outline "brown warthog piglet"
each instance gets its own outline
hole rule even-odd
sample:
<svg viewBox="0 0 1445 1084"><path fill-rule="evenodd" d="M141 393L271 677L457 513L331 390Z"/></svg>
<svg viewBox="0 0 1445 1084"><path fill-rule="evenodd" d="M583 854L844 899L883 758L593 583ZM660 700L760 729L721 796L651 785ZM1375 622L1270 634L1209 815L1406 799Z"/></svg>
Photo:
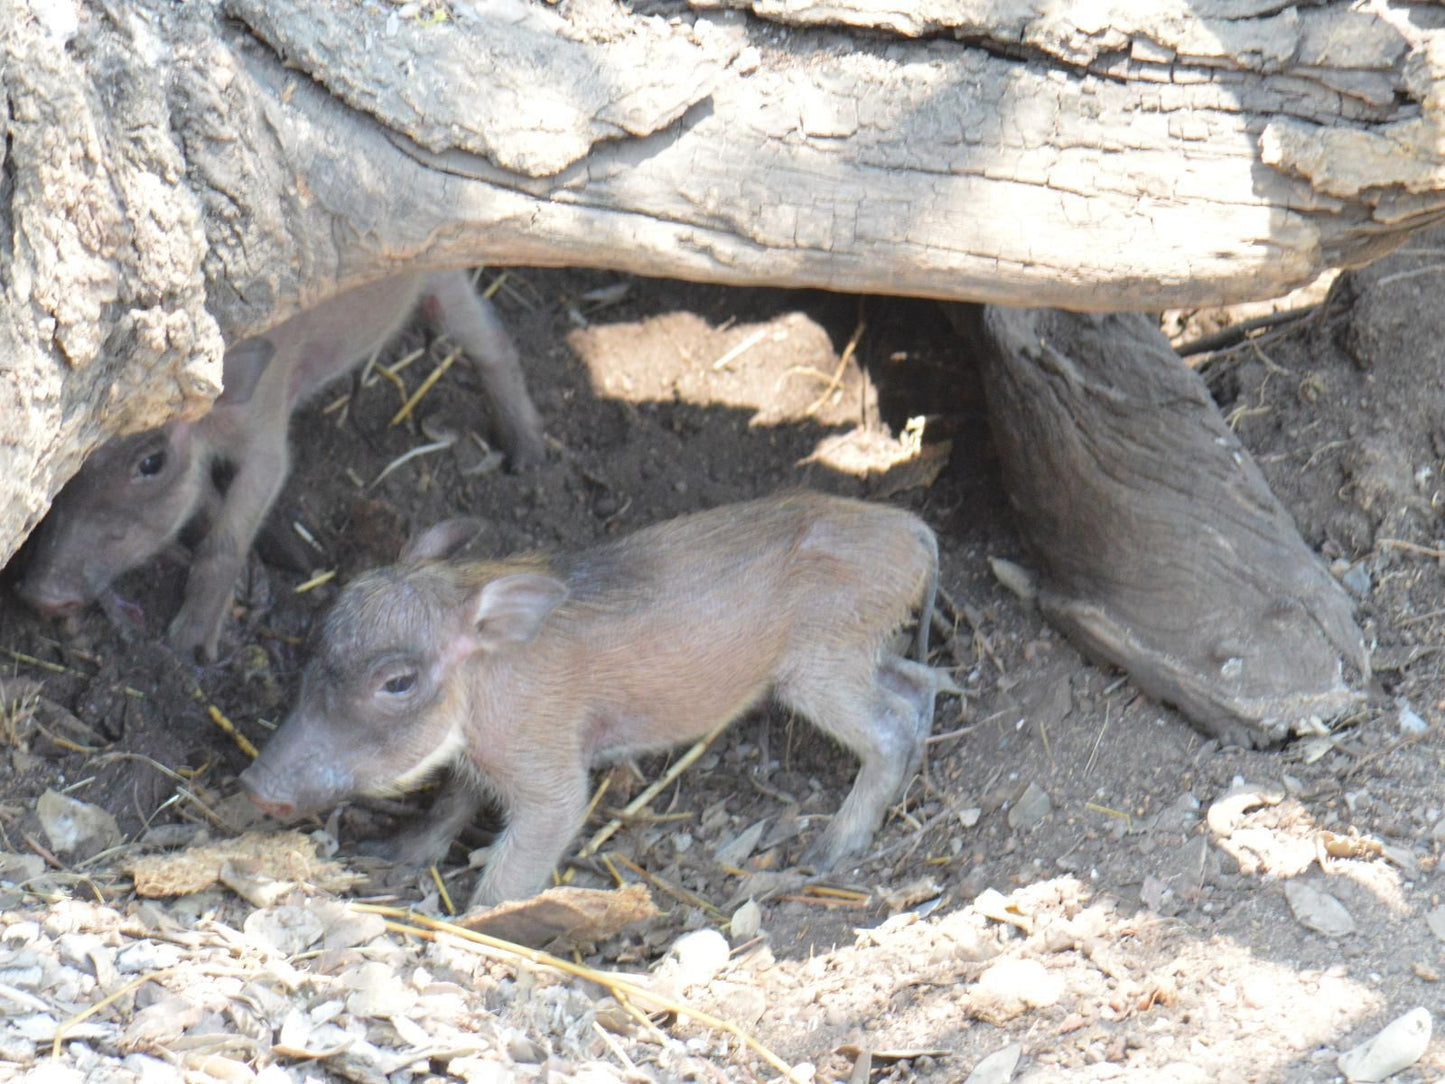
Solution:
<svg viewBox="0 0 1445 1084"><path fill-rule="evenodd" d="M453 767L453 789L439 798L428 821L392 842L390 854L418 863L438 859L490 793L508 816L472 902L489 904L538 892L583 823L591 764L688 742L743 714L770 693L856 753L862 764L851 791L807 859L821 869L863 853L920 762L942 676L926 665L927 638L938 577L935 535L917 516L886 506L802 492L718 508L659 524L614 542L568 556L524 555L496 563L448 560L477 529L471 520L442 523L410 542L397 565L367 573L347 586L325 619L294 710L241 780L258 806L282 818L321 810L353 794L395 794L445 766ZM893 635L917 611L913 661L892 652Z"/></svg>
<svg viewBox="0 0 1445 1084"><path fill-rule="evenodd" d="M16 589L39 612L61 615L79 610L107 591L113 579L160 553L192 518L209 508L210 522L193 558L182 605L168 630L175 648L213 659L234 589L256 534L282 487L289 469L288 424L293 407L385 345L418 305L474 361L490 399L496 435L515 466L530 463L544 454L541 421L527 394L516 350L492 305L478 297L463 271L426 275L401 275L342 294L226 351L223 370L224 389L207 414L195 422L177 421L152 431L111 440L97 450L60 493L31 546L31 559ZM234 475L223 496L216 494L211 469L218 460L234 466Z"/></svg>

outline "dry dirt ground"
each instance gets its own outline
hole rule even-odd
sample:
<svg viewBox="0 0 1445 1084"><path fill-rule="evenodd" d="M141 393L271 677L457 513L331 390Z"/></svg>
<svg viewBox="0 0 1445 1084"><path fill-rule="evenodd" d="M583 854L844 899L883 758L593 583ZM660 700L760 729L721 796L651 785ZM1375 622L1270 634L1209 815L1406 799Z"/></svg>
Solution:
<svg viewBox="0 0 1445 1084"><path fill-rule="evenodd" d="M237 860L222 886L140 900L125 865L254 826L234 780L248 758L217 717L261 745L293 693L309 624L355 571L390 560L409 531L458 512L485 517L478 553L587 545L678 514L802 485L911 507L938 531L953 636L935 654L970 695L941 702L926 771L858 867L812 883L789 869L848 787L855 765L802 721L764 710L737 724L591 859L571 865L574 885L646 882L661 916L565 950L571 961L625 975L737 1025L806 1079L962 1081L991 1053L994 1079L1048 1081L1317 1081L1338 1078L1337 1056L1411 1009L1442 1010L1442 665L1445 636L1445 305L1440 304L1445 239L1438 235L1340 283L1316 315L1206 360L1204 376L1305 535L1355 593L1379 671L1367 708L1332 732L1265 753L1218 747L1115 673L1089 664L994 577L990 557L1029 564L1008 524L975 380L937 308L929 303L695 286L590 273L522 271L506 275L497 299L518 340L552 441L547 464L522 476L484 470L482 409L473 375L455 366L418 407L419 424L387 425L404 392L391 378L335 388L295 420L296 468L276 521L309 531L298 570L254 559L216 666L185 664L157 642L183 582L183 564L165 557L118 585L145 616L139 629L94 611L64 627L35 618L0 592L0 795L0 1080L749 1080L779 1075L736 1035L506 953L481 954L455 937L417 940L335 902L352 896L441 914L434 877L352 862L372 878L350 887L281 837L294 884L259 888L255 868ZM400 804L369 802L302 825L325 856L393 826ZM69 810L49 790L109 811L123 843L94 855L61 849ZM668 764L661 756L612 774L588 834ZM451 896L465 900L483 823L439 873ZM1396 1080L1445 1077L1445 1047L1435 1041ZM436 345L397 377L412 392L444 348ZM413 329L381 358L388 365L425 343ZM1211 318L1186 313L1175 322L1208 332ZM297 587L324 569L337 577L300 594Z"/></svg>

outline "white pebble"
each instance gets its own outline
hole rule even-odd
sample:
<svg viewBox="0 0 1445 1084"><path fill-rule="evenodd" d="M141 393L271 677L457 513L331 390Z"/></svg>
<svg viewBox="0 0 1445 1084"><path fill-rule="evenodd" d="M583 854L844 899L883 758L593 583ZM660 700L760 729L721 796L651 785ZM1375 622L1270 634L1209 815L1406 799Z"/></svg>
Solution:
<svg viewBox="0 0 1445 1084"><path fill-rule="evenodd" d="M1378 1082L1415 1063L1425 1053L1432 1031L1432 1017L1426 1008L1418 1007L1394 1020L1372 1038L1341 1055L1338 1060L1338 1067L1350 1082Z"/></svg>
<svg viewBox="0 0 1445 1084"><path fill-rule="evenodd" d="M683 987L707 982L728 962L730 951L726 940L716 929L706 928L683 934L673 945L672 952L677 960L679 981Z"/></svg>

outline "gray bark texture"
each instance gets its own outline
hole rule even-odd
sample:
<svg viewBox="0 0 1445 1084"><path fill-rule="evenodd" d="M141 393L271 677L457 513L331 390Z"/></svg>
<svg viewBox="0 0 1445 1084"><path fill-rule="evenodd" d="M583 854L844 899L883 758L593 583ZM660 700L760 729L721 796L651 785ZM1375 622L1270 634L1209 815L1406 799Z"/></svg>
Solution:
<svg viewBox="0 0 1445 1084"><path fill-rule="evenodd" d="M1137 314L1084 314L987 306L956 306L950 313L983 371L993 438L1017 524L1039 570L1037 601L1043 614L1094 658L1124 668L1144 692L1178 707L1201 729L1229 744L1267 747L1295 734L1308 734L1357 705L1371 665L1347 595L1310 549L1219 412L1201 378L1178 359L1154 321Z"/></svg>
<svg viewBox="0 0 1445 1084"><path fill-rule="evenodd" d="M523 0L453 0L412 13L374 0L0 0L0 76L7 129L0 180L0 561L7 559L87 452L106 437L203 411L218 389L221 347L337 292L396 271L399 263L585 265L727 283L811 286L1103 312L1276 296L1332 267L1369 261L1445 211L1445 34L1435 5L1374 2L1287 7L1250 0L1064 6L1035 0L818 0L659 0L628 10L608 0L579 0L553 8Z"/></svg>

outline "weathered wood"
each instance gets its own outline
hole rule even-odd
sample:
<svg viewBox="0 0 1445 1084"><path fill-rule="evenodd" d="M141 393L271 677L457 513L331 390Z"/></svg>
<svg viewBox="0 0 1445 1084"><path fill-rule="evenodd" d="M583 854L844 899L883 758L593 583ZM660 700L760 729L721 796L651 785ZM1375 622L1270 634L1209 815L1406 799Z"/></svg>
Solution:
<svg viewBox="0 0 1445 1084"><path fill-rule="evenodd" d="M1368 658L1347 595L1304 543L1288 514L1270 492L1255 463L1223 421L1201 379L1178 359L1154 323L1138 315L1093 315L969 306L951 310L983 367L991 429L1022 536L1039 563L1041 611L1091 655L1125 669L1146 693L1177 706L1205 732L1245 746L1269 745L1331 719L1359 700L1345 682L1342 662L1355 680L1369 674Z"/></svg>
<svg viewBox="0 0 1445 1084"><path fill-rule="evenodd" d="M1442 36L1399 6L1330 3L1302 9L1222 1L1110 7L1111 27L1026 0L916 4L911 19L875 2L764 1L736 11L671 6L667 20L598 1L556 10L518 0L455 1L452 21L423 25L389 7L343 0L37 4L0 0L8 131L0 210L0 561L7 557L87 451L106 436L202 409L217 388L221 339L259 330L343 288L394 272L396 262L587 265L721 282L813 286L1104 310L1277 295L1332 265L1368 261L1443 212ZM839 32L833 18L869 28Z"/></svg>
<svg viewBox="0 0 1445 1084"><path fill-rule="evenodd" d="M526 8L511 25L399 26L393 36L339 2L295 8L259 0L230 0L228 7L266 43L337 96L410 139L420 162L529 192L539 201L524 238L494 230L488 248L494 263L554 262L584 234L625 235L626 244L588 260L639 272L742 283L780 283L1108 311L1281 295L1330 266L1365 261L1395 245L1412 226L1445 212L1445 160L1440 152L1441 106L1429 78L1445 68L1407 18L1334 6L1279 11L1276 5L1142 5L1114 13L1121 26L1098 26L1026 3L936 5L911 20L908 33L954 33L960 42L896 37L904 17L873 4L730 3L823 29L850 16L877 33L846 39L825 29L797 30L782 40L788 64L767 63L762 22L696 20L667 29L613 13L594 41L556 41L573 27L544 9ZM448 99L433 92L446 73L466 72L470 92ZM518 57L534 59L519 87ZM482 227L463 211L456 225Z"/></svg>

